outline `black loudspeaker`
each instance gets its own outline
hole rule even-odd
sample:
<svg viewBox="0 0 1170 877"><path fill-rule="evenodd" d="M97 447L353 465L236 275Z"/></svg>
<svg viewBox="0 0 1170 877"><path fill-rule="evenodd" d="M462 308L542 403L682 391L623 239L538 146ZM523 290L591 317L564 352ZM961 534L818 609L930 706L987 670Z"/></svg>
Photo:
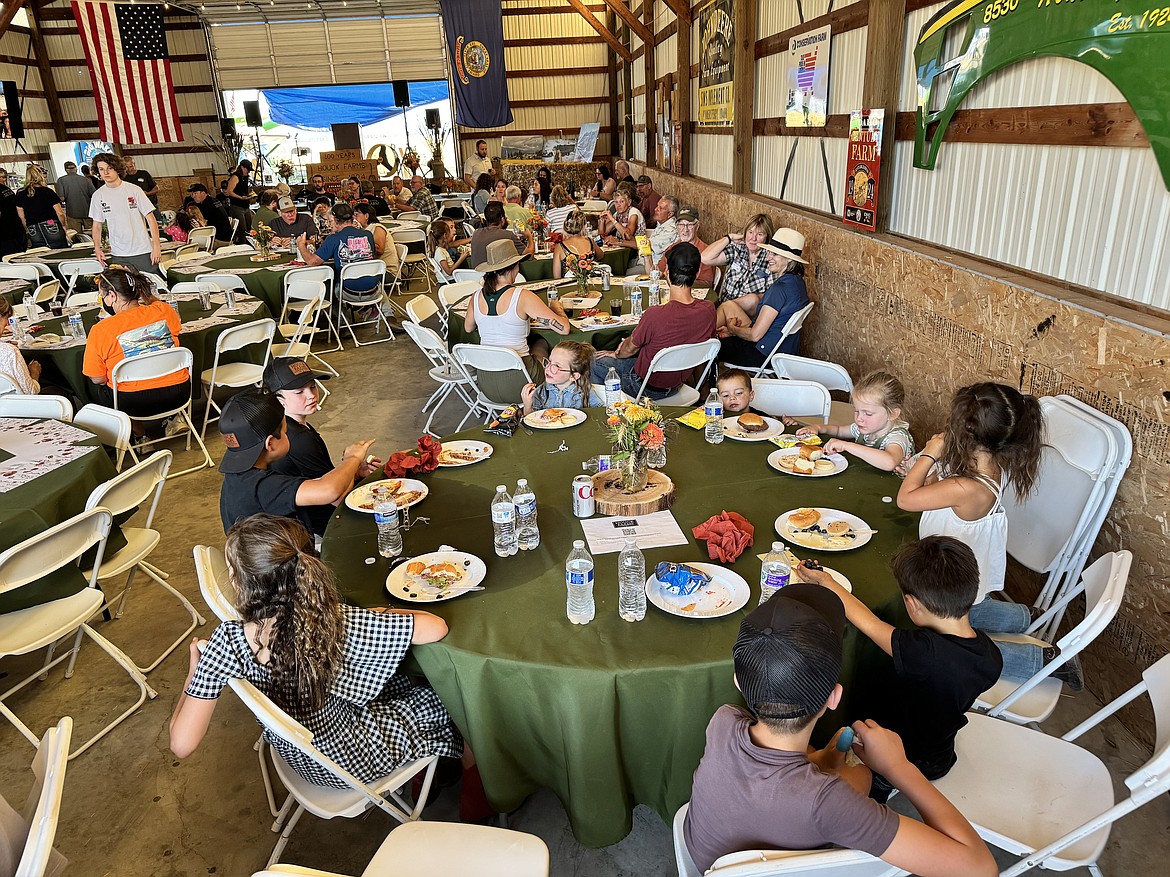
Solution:
<svg viewBox="0 0 1170 877"><path fill-rule="evenodd" d="M221 119L221 136L226 139L227 138L236 136L237 132L237 127L234 119Z"/></svg>
<svg viewBox="0 0 1170 877"><path fill-rule="evenodd" d="M397 107L408 107L411 105L409 93L409 82L404 80L396 80L392 82L395 105Z"/></svg>
<svg viewBox="0 0 1170 877"><path fill-rule="evenodd" d="M250 127L262 127L263 123L261 115L259 101L244 101L243 105L246 119L246 124Z"/></svg>
<svg viewBox="0 0 1170 877"><path fill-rule="evenodd" d="M24 136L21 105L16 81L6 80L3 82L4 104L4 116L0 123L0 139L8 138L13 139L18 139Z"/></svg>
<svg viewBox="0 0 1170 877"><path fill-rule="evenodd" d="M361 150L361 140L360 125L356 123L339 123L331 126L335 150Z"/></svg>
<svg viewBox="0 0 1170 877"><path fill-rule="evenodd" d="M440 112L436 109L426 109L425 112L426 127L429 129L436 130L441 128Z"/></svg>

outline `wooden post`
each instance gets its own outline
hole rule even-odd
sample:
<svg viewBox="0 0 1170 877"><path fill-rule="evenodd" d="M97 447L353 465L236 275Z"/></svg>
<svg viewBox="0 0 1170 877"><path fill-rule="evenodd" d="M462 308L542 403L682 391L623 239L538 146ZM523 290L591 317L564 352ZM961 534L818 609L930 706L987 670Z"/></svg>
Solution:
<svg viewBox="0 0 1170 877"><path fill-rule="evenodd" d="M633 153L633 122L632 67L631 63L625 62L622 69L623 83L623 120L622 125L624 138L623 147L623 157L629 159ZM626 42L630 42L628 27L626 32Z"/></svg>
<svg viewBox="0 0 1170 877"><path fill-rule="evenodd" d="M656 125L657 89L655 81L654 46L652 30L653 20L653 0L645 0L643 7L643 19L652 39L643 42L644 78L645 132L646 140L646 157L645 164L647 168L656 168Z"/></svg>
<svg viewBox="0 0 1170 877"><path fill-rule="evenodd" d="M606 5L621 18L622 22L644 42L653 42L653 36L649 29L640 22L623 0L605 0ZM618 30L611 24L610 28L616 36Z"/></svg>
<svg viewBox="0 0 1170 877"><path fill-rule="evenodd" d="M631 57L629 53L614 36L610 30L595 17L582 0L568 0L569 3L603 39L609 46L611 50L622 56L624 60L629 61Z"/></svg>
<svg viewBox="0 0 1170 877"><path fill-rule="evenodd" d="M618 89L617 68L617 54L610 51L608 63L608 79L610 99L610 133L608 143L608 153L615 157L620 154L619 125L620 113L617 101ZM620 41L621 36L617 29L615 17L612 12L607 14L607 26Z"/></svg>
<svg viewBox="0 0 1170 877"><path fill-rule="evenodd" d="M733 157L732 190L736 193L750 192L752 182L754 101L755 61L754 49L757 27L757 4L753 2L736 2L734 6L734 34L735 38L733 134L734 148Z"/></svg>
<svg viewBox="0 0 1170 877"><path fill-rule="evenodd" d="M885 118L881 148L881 181L877 208L876 231L887 231L890 206L890 182L893 178L895 129L902 61L900 52L890 49L902 46L906 0L868 0L868 31L862 101L862 109L884 108Z"/></svg>
<svg viewBox="0 0 1170 877"><path fill-rule="evenodd" d="M676 121L681 124L682 135L680 144L681 154L680 174L684 176L689 175L689 164L690 150L689 139L691 112L691 19L689 14L684 18L681 14L677 19L676 35L677 47L677 62L678 68L675 79L678 84L674 112Z"/></svg>
<svg viewBox="0 0 1170 877"><path fill-rule="evenodd" d="M44 40L39 19L40 9L34 2L27 5L27 16L31 33L33 50L41 82L41 88L45 96L56 140L61 141L66 140L65 118L61 102L57 90L53 72Z"/></svg>

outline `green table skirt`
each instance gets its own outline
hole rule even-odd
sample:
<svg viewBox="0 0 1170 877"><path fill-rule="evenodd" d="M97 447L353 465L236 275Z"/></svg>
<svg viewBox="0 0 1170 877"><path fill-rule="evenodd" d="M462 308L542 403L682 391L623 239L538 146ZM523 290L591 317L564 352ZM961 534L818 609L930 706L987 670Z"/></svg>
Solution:
<svg viewBox="0 0 1170 877"><path fill-rule="evenodd" d="M536 281L553 279L553 259L551 255L546 258L532 258L524 262L521 268L521 272L527 281ZM603 250L602 263L612 266L615 276L623 276L629 268L631 260L634 255L634 250L625 247L612 250Z"/></svg>
<svg viewBox="0 0 1170 877"><path fill-rule="evenodd" d="M236 269L261 267L262 270L241 274L240 278L244 283L248 293L264 301L270 314L277 317L282 313L284 270L274 270L262 266L284 265L293 259L292 254L278 254L270 261L261 263L253 262L247 253L216 258L203 265L188 266L174 265L167 270L167 281L170 286L180 282L194 282L199 275L221 272L231 273Z"/></svg>
<svg viewBox="0 0 1170 877"><path fill-rule="evenodd" d="M550 787L564 804L578 841L593 848L617 842L629 832L634 804L651 805L668 824L675 810L689 798L692 776L703 750L706 724L720 704L741 702L732 680L731 650L741 620L758 600L759 558L774 538L773 521L781 513L807 504L840 508L859 515L878 531L868 545L845 554L796 550L799 556L814 556L852 579L855 594L885 618L905 624L904 610L887 563L899 544L916 536L917 518L882 500L897 494L898 479L854 460L841 476L808 480L774 472L765 462L774 445L730 441L709 447L699 431L681 426L664 470L678 484L674 514L688 540L685 546L645 551L648 571L660 560L708 560L705 544L693 539L690 529L723 510L738 511L756 526L755 546L730 566L750 584L752 596L746 607L725 618L701 621L670 616L650 605L644 622L631 625L617 617L616 553L595 557L596 619L587 626L574 626L565 619L564 560L582 531L571 509L571 479L581 472L581 461L608 450L601 427L603 412L595 408L587 422L570 430L524 432L507 439L472 429L458 436L489 441L496 451L487 462L423 475L431 494L411 511L430 519L405 533L405 552L414 556L448 544L481 557L487 565L486 589L448 602L422 605L447 620L451 631L443 641L410 650L414 661L429 680L474 748L490 801L502 811L512 810L539 786ZM386 605L387 562L377 555L373 518L342 507L332 519L324 540L324 553L346 598L361 606ZM489 508L496 484L505 483L512 490L518 477L527 477L538 495L541 544L537 550L502 559L494 556ZM852 628L846 637L843 707L818 725L818 737L825 738L849 718L851 688L869 666L890 662ZM569 452L552 453L563 441Z"/></svg>

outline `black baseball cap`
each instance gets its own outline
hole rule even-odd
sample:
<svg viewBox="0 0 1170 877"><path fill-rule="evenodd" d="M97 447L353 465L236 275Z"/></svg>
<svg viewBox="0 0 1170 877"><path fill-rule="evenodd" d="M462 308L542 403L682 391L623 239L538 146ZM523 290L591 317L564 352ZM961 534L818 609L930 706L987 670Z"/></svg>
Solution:
<svg viewBox="0 0 1170 877"><path fill-rule="evenodd" d="M285 415L279 400L266 390L252 388L232 396L225 405L220 416L219 425L227 450L219 468L222 473L237 474L245 472L252 468L263 451L268 437L280 434Z"/></svg>
<svg viewBox="0 0 1170 877"><path fill-rule="evenodd" d="M206 193L208 192L207 188L204 184L196 182L190 185L187 190L188 193L202 192Z"/></svg>
<svg viewBox="0 0 1170 877"><path fill-rule="evenodd" d="M741 622L740 632L732 651L737 682L749 709L759 719L795 719L814 715L824 707L838 680L842 661L842 640L845 623L844 605L836 594L818 585L795 583L783 588Z"/></svg>
<svg viewBox="0 0 1170 877"><path fill-rule="evenodd" d="M315 380L326 380L332 377L330 373L313 371L304 360L294 357L278 357L271 359L263 371L263 383L268 390L274 392L282 390L289 390L300 389Z"/></svg>
<svg viewBox="0 0 1170 877"><path fill-rule="evenodd" d="M636 182L641 185L652 185L653 181L648 175L643 174L639 176Z"/></svg>

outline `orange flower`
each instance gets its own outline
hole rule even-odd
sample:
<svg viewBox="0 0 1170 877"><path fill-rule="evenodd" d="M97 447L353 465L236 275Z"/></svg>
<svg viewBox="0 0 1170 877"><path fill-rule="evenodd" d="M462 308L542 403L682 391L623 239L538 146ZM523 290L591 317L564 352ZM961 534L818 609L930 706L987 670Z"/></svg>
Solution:
<svg viewBox="0 0 1170 877"><path fill-rule="evenodd" d="M665 436L662 429L654 423L650 423L643 428L639 436L640 443L649 450L657 450L662 448L665 443Z"/></svg>

